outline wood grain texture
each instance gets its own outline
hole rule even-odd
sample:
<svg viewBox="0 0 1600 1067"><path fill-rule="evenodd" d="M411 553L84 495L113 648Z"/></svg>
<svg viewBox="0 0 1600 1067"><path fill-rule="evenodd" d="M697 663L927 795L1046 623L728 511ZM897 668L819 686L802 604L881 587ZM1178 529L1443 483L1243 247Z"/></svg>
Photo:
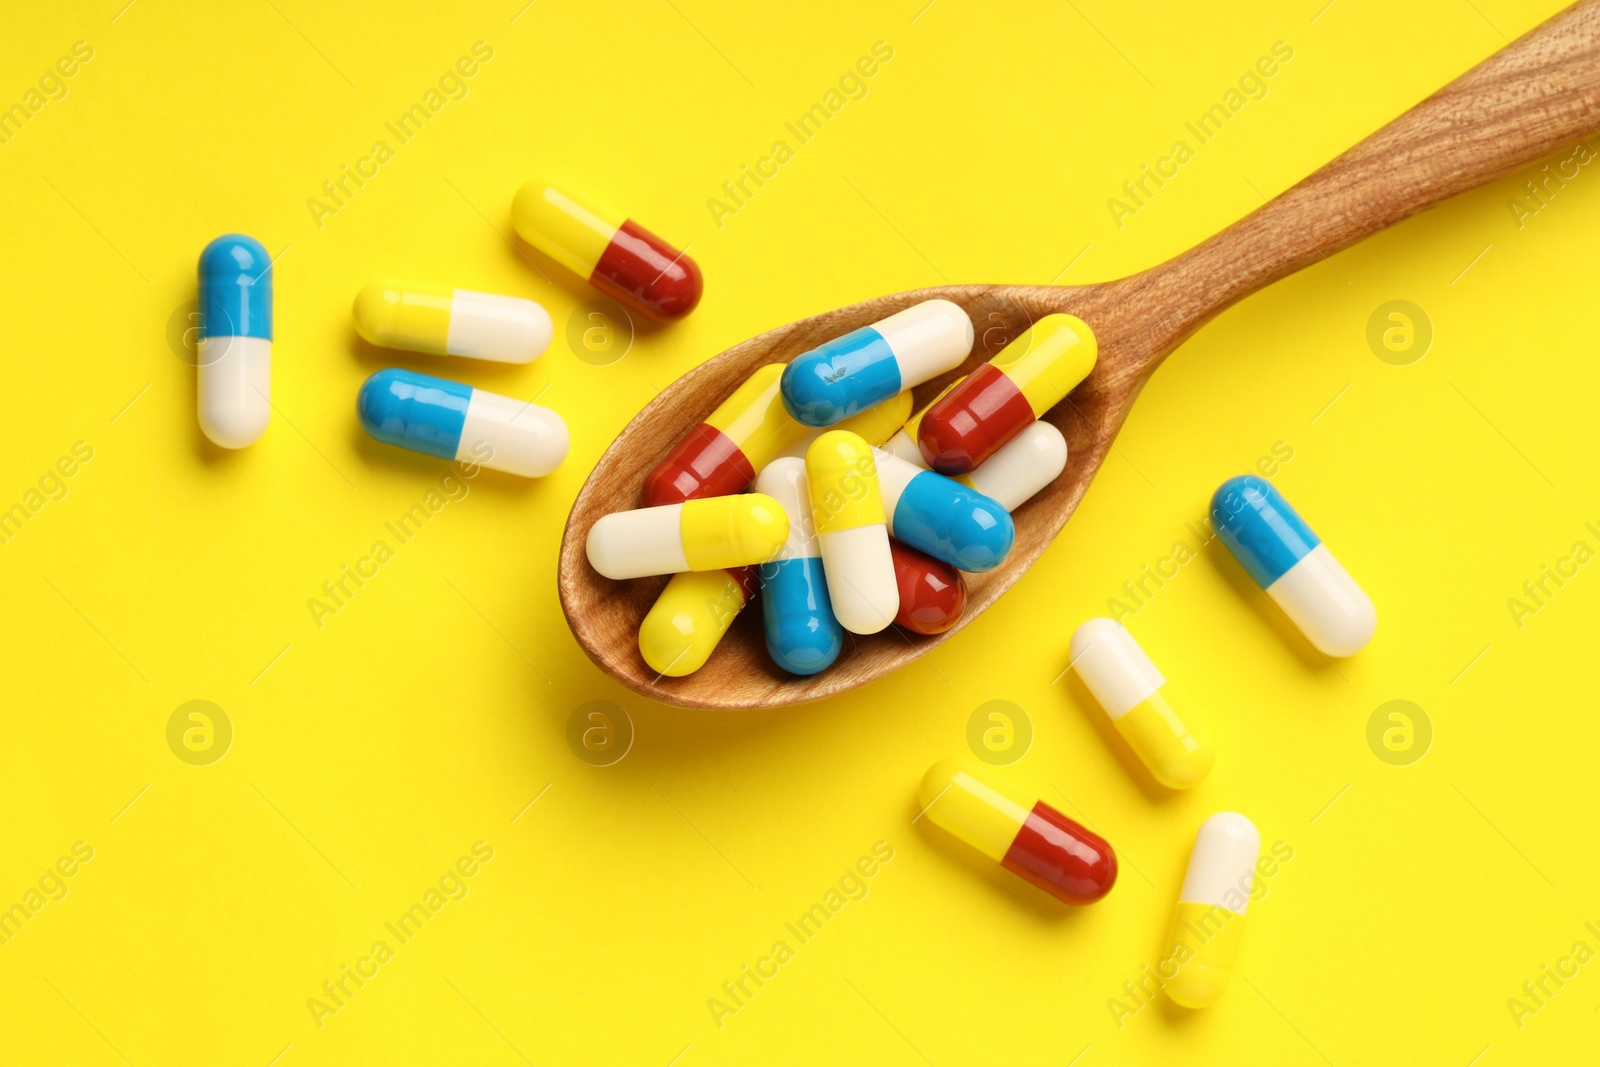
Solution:
<svg viewBox="0 0 1600 1067"><path fill-rule="evenodd" d="M1141 387L1162 360L1205 322L1241 298L1417 212L1594 135L1600 125L1600 0L1585 0L1537 28L1239 222L1169 262L1125 279L1085 286L970 285L941 287L881 297L772 330L709 360L674 382L633 419L599 461L574 503L561 545L558 580L562 608L581 647L606 672L645 697L683 707L731 709L778 706L828 697L880 678L955 636L1024 574L1069 519L1101 464ZM967 310L978 332L974 351L960 368L914 391L919 408L956 376L969 373L1046 313L1069 312L1091 324L1100 346L1099 362L1090 377L1045 417L1066 435L1070 459L1061 477L1016 511L1016 545L1002 567L968 577L969 605L958 626L936 637L914 636L895 627L870 637L850 636L836 665L813 678L790 677L772 664L765 650L758 604L746 609L703 669L685 678L660 678L644 664L637 647L637 627L668 579L611 582L590 569L583 550L590 526L605 513L637 506L644 477L673 446L762 364L790 359L828 340L932 297L952 300Z"/></svg>

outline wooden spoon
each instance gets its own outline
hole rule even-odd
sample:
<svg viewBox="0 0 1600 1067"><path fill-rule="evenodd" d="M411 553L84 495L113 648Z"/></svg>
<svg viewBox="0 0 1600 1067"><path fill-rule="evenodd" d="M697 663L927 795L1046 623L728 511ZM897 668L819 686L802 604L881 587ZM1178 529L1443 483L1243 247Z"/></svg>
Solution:
<svg viewBox="0 0 1600 1067"><path fill-rule="evenodd" d="M727 709L781 706L835 695L880 678L954 636L1017 581L1066 523L1097 472L1141 387L1164 358L1208 320L1242 298L1385 227L1595 134L1600 118L1600 0L1587 0L1562 12L1226 230L1162 265L1120 280L1083 286L991 285L946 286L880 297L774 329L710 359L671 384L629 423L601 458L574 502L561 546L558 575L561 604L578 643L603 670L645 697L682 707ZM765 649L759 605L748 606L703 669L683 678L659 677L643 662L636 643L639 624L666 582L665 578L617 582L594 573L584 554L590 525L609 512L636 506L644 478L677 442L762 364L790 359L829 340L932 297L948 299L966 308L978 330L975 348L961 368L916 389L915 403L922 406L953 377L968 373L1046 313L1072 312L1094 328L1100 357L1092 375L1047 416L1067 437L1070 453L1065 473L1016 512L1016 545L1002 567L968 577L970 602L958 626L939 636L919 637L893 627L879 634L851 639L833 667L813 677L791 677L772 664Z"/></svg>

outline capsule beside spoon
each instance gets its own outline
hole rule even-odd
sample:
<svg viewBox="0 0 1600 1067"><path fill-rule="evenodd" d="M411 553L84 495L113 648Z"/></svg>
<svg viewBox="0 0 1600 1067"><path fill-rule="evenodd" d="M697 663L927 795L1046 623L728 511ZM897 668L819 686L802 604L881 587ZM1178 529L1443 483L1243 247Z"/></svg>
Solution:
<svg viewBox="0 0 1600 1067"><path fill-rule="evenodd" d="M566 424L556 412L533 403L486 392L461 383L395 368L374 373L363 385L357 401L358 416L366 432L376 440L405 449L449 460L461 460L524 477L541 477L550 473L564 460L570 444Z"/></svg>
<svg viewBox="0 0 1600 1067"><path fill-rule="evenodd" d="M1331 658L1356 654L1372 640L1377 623L1375 607L1369 597L1274 486L1258 476L1246 475L1227 480L1213 495L1211 513L1219 537L1258 585L1320 651Z"/></svg>

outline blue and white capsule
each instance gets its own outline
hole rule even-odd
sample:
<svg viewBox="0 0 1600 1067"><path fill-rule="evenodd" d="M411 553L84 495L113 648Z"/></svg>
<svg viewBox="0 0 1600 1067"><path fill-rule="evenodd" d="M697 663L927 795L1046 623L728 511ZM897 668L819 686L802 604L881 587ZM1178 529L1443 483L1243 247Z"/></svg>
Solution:
<svg viewBox="0 0 1600 1067"><path fill-rule="evenodd" d="M920 303L796 357L785 369L780 386L784 404L792 418L809 427L829 427L961 364L973 348L974 327L965 310L947 300L937 299Z"/></svg>
<svg viewBox="0 0 1600 1067"><path fill-rule="evenodd" d="M1212 518L1220 538L1253 579L1321 652L1333 658L1354 655L1367 645L1374 634L1377 620L1373 602L1272 484L1251 474L1227 480L1212 498Z"/></svg>
<svg viewBox="0 0 1600 1067"><path fill-rule="evenodd" d="M1014 523L1007 509L1000 503L951 478L920 467L883 449L874 450L880 490L892 538L965 572L983 572L998 566L1011 550L1015 537Z"/></svg>
<svg viewBox="0 0 1600 1067"><path fill-rule="evenodd" d="M767 647L772 660L782 669L794 675L814 675L831 665L842 651L843 629L834 615L813 523L809 486L804 459L793 457L776 459L759 473L755 489L777 501L789 517L789 536L779 556L758 568Z"/></svg>
<svg viewBox="0 0 1600 1067"><path fill-rule="evenodd" d="M541 477L550 473L564 460L569 448L569 431L558 413L535 404L490 393L460 383L400 369L385 369L370 376L359 392L357 408L364 430L377 441L440 458L464 461L525 477Z"/></svg>
<svg viewBox="0 0 1600 1067"><path fill-rule="evenodd" d="M199 338L197 349L197 415L202 431L215 445L236 450L254 443L265 432L270 416L270 373L272 334L272 262L267 250L258 240L242 234L228 234L209 242L200 256L198 292Z"/></svg>

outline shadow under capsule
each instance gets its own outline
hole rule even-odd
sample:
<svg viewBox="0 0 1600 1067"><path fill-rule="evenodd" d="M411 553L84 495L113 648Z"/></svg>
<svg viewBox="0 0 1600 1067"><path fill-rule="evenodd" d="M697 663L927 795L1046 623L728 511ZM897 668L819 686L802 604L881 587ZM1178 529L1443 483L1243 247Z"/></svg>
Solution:
<svg viewBox="0 0 1600 1067"><path fill-rule="evenodd" d="M1203 555L1242 601L1249 604L1253 613L1277 636L1280 645L1286 648L1309 670L1316 673L1340 673L1334 661L1320 652L1267 594L1252 579L1219 538L1214 538L1203 550Z"/></svg>
<svg viewBox="0 0 1600 1067"><path fill-rule="evenodd" d="M1132 749L1091 693L1076 670L1069 670L1064 680L1072 701L1077 704L1079 712L1089 719L1105 747L1112 751L1129 775L1149 800L1157 805L1170 803L1185 790L1173 790L1156 780L1144 763Z"/></svg>

